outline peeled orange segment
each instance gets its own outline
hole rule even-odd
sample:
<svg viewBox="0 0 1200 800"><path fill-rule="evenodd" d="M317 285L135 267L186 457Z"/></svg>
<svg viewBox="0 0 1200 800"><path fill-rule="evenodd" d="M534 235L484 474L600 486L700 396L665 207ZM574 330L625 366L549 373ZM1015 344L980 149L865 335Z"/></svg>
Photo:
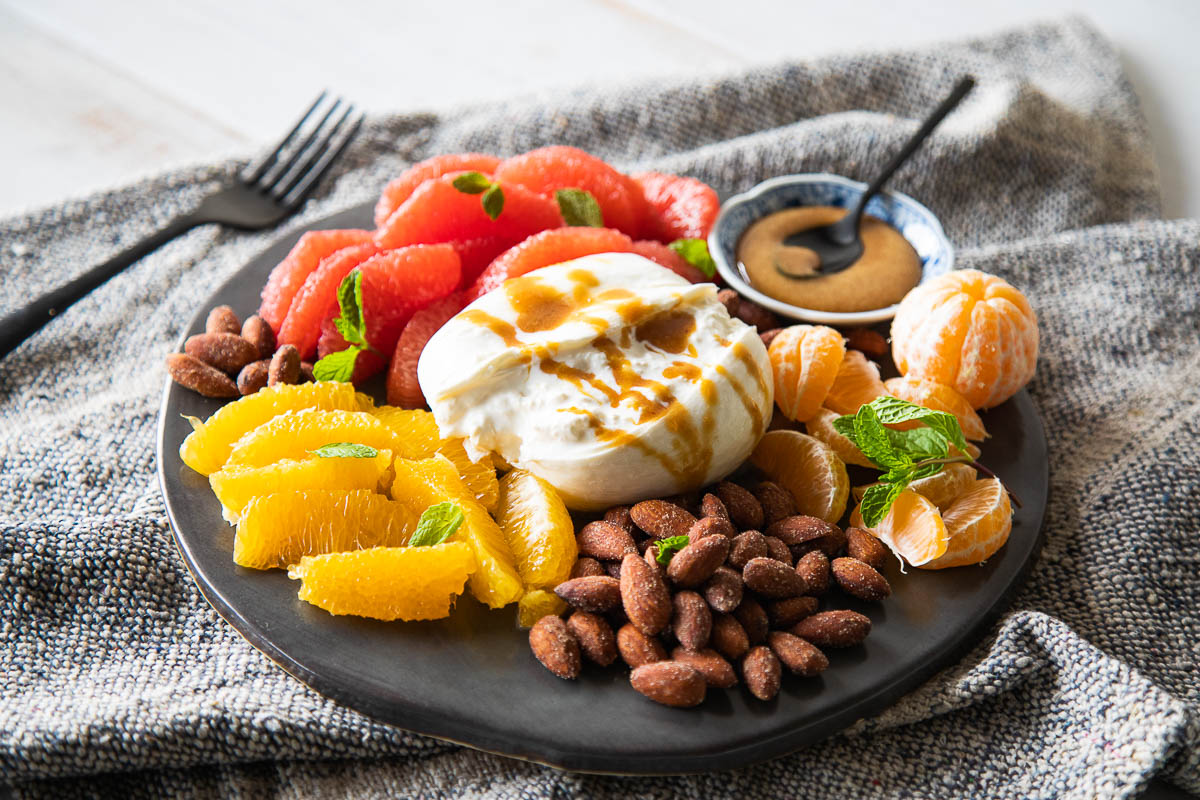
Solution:
<svg viewBox="0 0 1200 800"><path fill-rule="evenodd" d="M367 412L336 410L332 411L304 410L278 415L243 436L234 446L226 463L229 466L261 467L285 459L303 459L326 444L347 442L366 445L379 450L403 451L403 442L393 430Z"/></svg>
<svg viewBox="0 0 1200 800"><path fill-rule="evenodd" d="M518 624L523 628L530 628L541 618L548 615L560 616L567 608L567 603L559 597L552 591L544 589L535 589L527 592L521 597L518 603Z"/></svg>
<svg viewBox="0 0 1200 800"><path fill-rule="evenodd" d="M472 461L465 450L462 439L455 438L441 441L436 452L449 460L454 466L464 484L482 506L490 513L496 513L499 497L499 489L495 466L490 455L485 455L478 461Z"/></svg>
<svg viewBox="0 0 1200 800"><path fill-rule="evenodd" d="M353 385L348 383L319 382L299 385L278 384L261 390L222 407L185 439L180 448L180 455L185 464L201 474L208 475L222 467L228 459L232 449L242 436L284 412L309 409L354 411L359 408Z"/></svg>
<svg viewBox="0 0 1200 800"><path fill-rule="evenodd" d="M827 445L847 464L875 468L875 466L849 438L841 434L833 426L833 421L842 415L827 408L821 408L814 417L805 423L807 433Z"/></svg>
<svg viewBox="0 0 1200 800"><path fill-rule="evenodd" d="M342 552L306 557L289 569L288 577L303 581L297 597L336 615L352 615L384 620L426 620L446 617L475 567L474 556L470 547L460 541L420 547L379 547L352 552Z"/></svg>
<svg viewBox="0 0 1200 800"><path fill-rule="evenodd" d="M834 329L823 326L796 325L784 329L771 342L768 351L773 371L776 403L784 414L795 421L805 422L817 414L836 378L839 367L846 354L844 339Z"/></svg>
<svg viewBox="0 0 1200 800"><path fill-rule="evenodd" d="M930 379L954 388L975 409L994 407L1013 395L1032 378L1036 367L1039 338L1036 316L1025 295L1002 279L976 270L959 270L942 275L912 290L899 305L891 330L893 358L899 371L906 376Z"/></svg>
<svg viewBox="0 0 1200 800"><path fill-rule="evenodd" d="M965 437L970 440L982 441L988 436L982 420L964 397L951 387L936 381L909 376L892 378L884 382L883 386L887 394L933 410L946 412L954 415L957 419ZM893 426L901 429L915 427L919 424L915 422Z"/></svg>
<svg viewBox="0 0 1200 800"><path fill-rule="evenodd" d="M518 600L524 591L514 558L501 529L462 481L452 463L441 454L422 460L397 459L394 464L395 474L391 490L393 498L419 514L431 505L448 501L457 503L464 513L464 523L450 539L469 543L474 550L479 567L470 580L471 593L478 599L493 608L502 607Z"/></svg>
<svg viewBox="0 0 1200 800"><path fill-rule="evenodd" d="M837 370L835 379L824 400L824 406L844 415L855 414L861 406L867 404L886 393L884 384L880 378L878 367L861 352L856 350L848 350Z"/></svg>
<svg viewBox="0 0 1200 800"><path fill-rule="evenodd" d="M780 429L766 433L750 456L750 461L773 480L791 491L795 499L798 513L818 517L830 523L836 523L844 513L849 493L849 481L845 465L832 449L814 437L796 431Z"/></svg>
<svg viewBox="0 0 1200 800"><path fill-rule="evenodd" d="M947 527L937 507L926 497L910 490L905 490L899 494L883 520L874 528L865 528L859 508L855 508L851 516L851 525L866 529L882 541L898 556L910 565L919 566L929 563L947 551L949 538Z"/></svg>
<svg viewBox="0 0 1200 800"><path fill-rule="evenodd" d="M520 469L509 472L499 483L499 500L496 519L514 556L522 580L527 588L552 588L567 579L578 554L573 523L564 503L550 484L529 472Z"/></svg>
<svg viewBox="0 0 1200 800"><path fill-rule="evenodd" d="M406 543L414 530L419 516L406 507L370 490L312 490L275 493L254 498L244 508L237 527L234 545L234 561L241 566L259 569L288 566L296 563L304 556L382 546L399 546Z"/></svg>
<svg viewBox="0 0 1200 800"><path fill-rule="evenodd" d="M373 409L371 413L398 435L402 444L396 453L397 457L412 459L428 458L434 454L441 439L433 414L423 410L408 410L386 405Z"/></svg>
<svg viewBox="0 0 1200 800"><path fill-rule="evenodd" d="M233 524L237 522L245 506L255 497L281 492L311 490L346 490L361 489L376 491L393 461L391 450L382 450L374 457L361 458L351 457L322 458L314 457L302 460L284 460L262 467L231 466L213 473L209 476L210 486L222 505L225 519Z"/></svg>
<svg viewBox="0 0 1200 800"><path fill-rule="evenodd" d="M907 488L924 496L936 505L940 510L945 511L955 499L969 489L977 478L977 471L967 464L956 463L945 465L941 471L931 476L912 481ZM860 501L867 486L857 486L852 489L855 499Z"/></svg>
<svg viewBox="0 0 1200 800"><path fill-rule="evenodd" d="M1012 526L1012 511L1008 494L999 480L993 477L976 481L945 510L943 517L949 538L948 547L942 555L920 566L927 569L937 569L981 563L996 553L1008 540Z"/></svg>

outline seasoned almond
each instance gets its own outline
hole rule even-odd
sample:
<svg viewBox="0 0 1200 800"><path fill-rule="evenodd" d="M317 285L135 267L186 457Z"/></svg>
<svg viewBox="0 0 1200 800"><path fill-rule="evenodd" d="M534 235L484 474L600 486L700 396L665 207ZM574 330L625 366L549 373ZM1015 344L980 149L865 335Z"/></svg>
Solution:
<svg viewBox="0 0 1200 800"><path fill-rule="evenodd" d="M300 358L298 349L293 345L287 344L279 348L271 359L268 371L268 386L273 386L281 384L293 385L299 382L300 374Z"/></svg>
<svg viewBox="0 0 1200 800"><path fill-rule="evenodd" d="M190 356L228 374L236 374L247 364L260 358L254 346L237 334L229 333L205 333L191 336L185 342L185 353Z"/></svg>
<svg viewBox="0 0 1200 800"><path fill-rule="evenodd" d="M771 343L783 330L783 328L776 327L760 332L759 336L765 347L769 347Z"/></svg>
<svg viewBox="0 0 1200 800"><path fill-rule="evenodd" d="M632 687L647 698L664 705L675 707L689 707L696 706L704 700L707 687L707 683L702 673L687 664L673 661L661 661L633 668L630 678Z"/></svg>
<svg viewBox="0 0 1200 800"><path fill-rule="evenodd" d="M741 300L740 295L733 289L726 288L718 291L717 300L723 304L731 317L735 316Z"/></svg>
<svg viewBox="0 0 1200 800"><path fill-rule="evenodd" d="M889 348L886 338L880 333L872 329L863 327L855 327L845 331L846 345L849 349L857 350L872 359L878 360L887 355Z"/></svg>
<svg viewBox="0 0 1200 800"><path fill-rule="evenodd" d="M648 636L656 635L666 629L670 622L673 610L669 593L660 572L653 568L641 557L635 554L629 554L624 557L619 585L621 603L631 623Z"/></svg>
<svg viewBox="0 0 1200 800"><path fill-rule="evenodd" d="M698 650L706 646L710 639L712 624L712 614L703 597L694 591L681 591L674 595L673 606L672 630L678 642L684 647L690 650Z"/></svg>
<svg viewBox="0 0 1200 800"><path fill-rule="evenodd" d="M727 566L719 566L704 584L702 593L709 606L715 611L723 613L729 613L736 609L742 600L744 592L744 582L739 572Z"/></svg>
<svg viewBox="0 0 1200 800"><path fill-rule="evenodd" d="M739 530L760 529L763 524L763 509L757 498L745 488L737 484L727 481L721 481L715 488L715 492L726 508L731 520Z"/></svg>
<svg viewBox="0 0 1200 800"><path fill-rule="evenodd" d="M812 677L817 675L828 667L829 663L828 659L822 651L806 640L789 633L776 631L769 635L768 644L781 663L794 673L807 677Z"/></svg>
<svg viewBox="0 0 1200 800"><path fill-rule="evenodd" d="M231 307L227 305L222 305L214 308L210 311L206 319L205 332L210 333L223 333L240 334L242 326L240 320Z"/></svg>
<svg viewBox="0 0 1200 800"><path fill-rule="evenodd" d="M530 630L529 639L531 649L534 655L547 669L560 678L569 679L577 678L581 669L581 658L579 642L561 618L553 615L547 615L538 620Z"/></svg>
<svg viewBox="0 0 1200 800"><path fill-rule="evenodd" d="M730 565L739 570L743 569L750 560L761 557L767 557L769 553L765 538L758 530L747 530L733 538L727 561Z"/></svg>
<svg viewBox="0 0 1200 800"><path fill-rule="evenodd" d="M813 550L800 558L795 567L795 571L804 578L808 588L807 594L819 596L827 592L830 586L831 570L829 558L820 550Z"/></svg>
<svg viewBox="0 0 1200 800"><path fill-rule="evenodd" d="M742 675L747 687L754 696L761 700L767 701L773 699L779 692L781 685L782 670L780 662L776 656L768 647L760 645L752 648L742 660Z"/></svg>
<svg viewBox="0 0 1200 800"><path fill-rule="evenodd" d="M847 554L867 564L876 570L882 572L887 564L888 549L880 540L867 531L854 527L846 528L847 544Z"/></svg>
<svg viewBox="0 0 1200 800"><path fill-rule="evenodd" d="M630 533L618 525L602 521L587 523L576 535L578 549L580 554L602 560L621 560L625 554L639 552Z"/></svg>
<svg viewBox="0 0 1200 800"><path fill-rule="evenodd" d="M624 530L632 536L637 531L630 515L630 506L622 505L608 509L605 513L603 518L605 522L616 525Z"/></svg>
<svg viewBox="0 0 1200 800"><path fill-rule="evenodd" d="M574 608L595 613L602 613L613 608L621 602L621 585L619 581L609 576L589 576L572 579L558 585L554 590L556 594Z"/></svg>
<svg viewBox="0 0 1200 800"><path fill-rule="evenodd" d="M228 375L192 356L186 354L174 353L166 357L167 372L173 381L204 396L214 398L224 398L237 397L239 393L237 385Z"/></svg>
<svg viewBox="0 0 1200 800"><path fill-rule="evenodd" d="M635 668L647 664L665 660L667 656L665 649L658 639L645 635L632 624L628 623L618 628L616 637L618 650L622 659L631 667Z"/></svg>
<svg viewBox="0 0 1200 800"><path fill-rule="evenodd" d="M743 570L743 578L747 587L765 597L773 599L782 599L806 594L808 588L803 577L788 565L767 557L760 557L749 561Z"/></svg>
<svg viewBox="0 0 1200 800"><path fill-rule="evenodd" d="M621 561L607 561L603 563L605 574L619 581L621 573Z"/></svg>
<svg viewBox="0 0 1200 800"><path fill-rule="evenodd" d="M260 359L270 359L276 348L276 337L269 324L257 315L251 315L241 327L241 336L254 346Z"/></svg>
<svg viewBox="0 0 1200 800"><path fill-rule="evenodd" d="M790 550L783 541L773 536L764 536L768 551L768 557L784 564L790 568L793 567L793 558Z"/></svg>
<svg viewBox="0 0 1200 800"><path fill-rule="evenodd" d="M609 624L602 616L582 611L575 611L567 620L567 627L575 636L578 641L583 655L590 660L602 666L607 666L615 661L618 656L615 634Z"/></svg>
<svg viewBox="0 0 1200 800"><path fill-rule="evenodd" d="M729 553L731 540L723 536L712 536L699 539L684 547L674 554L667 566L667 575L676 586L686 588L699 586L710 577L725 560Z"/></svg>
<svg viewBox="0 0 1200 800"><path fill-rule="evenodd" d="M766 604L766 609L771 627L775 629L787 628L804 618L816 613L818 609L818 601L815 597L807 596L803 596L773 601Z"/></svg>
<svg viewBox="0 0 1200 800"><path fill-rule="evenodd" d="M769 330L778 326L780 320L773 312L754 302L744 297L740 297L737 306L736 316L748 325L754 326L760 331Z"/></svg>
<svg viewBox="0 0 1200 800"><path fill-rule="evenodd" d="M756 486L753 493L762 506L764 517L764 525L768 526L779 520L796 514L795 498L790 491L779 484L772 481L763 481Z"/></svg>
<svg viewBox="0 0 1200 800"><path fill-rule="evenodd" d="M588 557L580 557L573 566L569 576L571 579L592 576L600 576L606 574L604 567L598 560Z"/></svg>
<svg viewBox="0 0 1200 800"><path fill-rule="evenodd" d="M733 616L737 619L747 634L748 640L751 645L758 644L766 640L769 629L769 619L763 607L753 597L744 596L742 602L734 612Z"/></svg>
<svg viewBox="0 0 1200 800"><path fill-rule="evenodd" d="M270 360L260 360L249 363L242 368L237 377L237 387L240 394L244 396L256 393L267 385Z"/></svg>
<svg viewBox="0 0 1200 800"><path fill-rule="evenodd" d="M315 382L315 377L313 372L314 366L313 364L309 362L301 361L300 374L300 383L310 383Z"/></svg>
<svg viewBox="0 0 1200 800"><path fill-rule="evenodd" d="M694 516L679 506L663 500L648 500L637 503L630 510L632 521L642 530L656 539L685 535L696 520Z"/></svg>
<svg viewBox="0 0 1200 800"><path fill-rule="evenodd" d="M790 547L795 547L820 538L833 532L837 527L817 517L801 515L792 515L776 521L767 528L766 535L776 537Z"/></svg>
<svg viewBox="0 0 1200 800"><path fill-rule="evenodd" d="M821 648L844 648L860 644L870 632L871 623L868 617L850 610L833 610L818 613L803 619L791 628L790 632Z"/></svg>
<svg viewBox="0 0 1200 800"><path fill-rule="evenodd" d="M854 558L842 557L833 560L831 566L833 577L840 588L848 594L859 599L870 602L876 602L890 595L891 591L889 583L880 573L866 563Z"/></svg>
<svg viewBox="0 0 1200 800"><path fill-rule="evenodd" d="M703 496L701 503L701 512L704 517L722 517L726 519L730 519L727 509L720 499L714 494L708 493Z"/></svg>
<svg viewBox="0 0 1200 800"><path fill-rule="evenodd" d="M729 688L737 684L737 675L731 664L717 652L709 648L692 651L681 646L675 648L671 654L671 659L677 662L684 663L700 672L705 678L707 685L712 688Z"/></svg>
<svg viewBox="0 0 1200 800"><path fill-rule="evenodd" d="M839 527L833 525L833 530L819 539L815 540L815 543L818 547L828 558L832 559L841 555L845 550L847 543L847 537L843 530Z"/></svg>
<svg viewBox="0 0 1200 800"><path fill-rule="evenodd" d="M724 614L714 614L710 640L712 647L725 657L733 661L741 658L748 650L750 646L749 638L743 626L732 615Z"/></svg>
<svg viewBox="0 0 1200 800"><path fill-rule="evenodd" d="M705 516L695 522L688 532L689 540L693 543L707 536L718 535L731 540L737 533L732 524L726 517L712 516Z"/></svg>

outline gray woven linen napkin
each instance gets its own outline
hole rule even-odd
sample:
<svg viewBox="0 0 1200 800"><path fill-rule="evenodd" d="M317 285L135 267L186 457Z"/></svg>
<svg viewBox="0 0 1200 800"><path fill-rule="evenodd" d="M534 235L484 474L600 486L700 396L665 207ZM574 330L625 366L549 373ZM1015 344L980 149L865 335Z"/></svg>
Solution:
<svg viewBox="0 0 1200 800"><path fill-rule="evenodd" d="M287 231L371 197L406 164L435 153L470 149L510 154L548 143L576 144L628 168L653 168L698 176L726 196L776 174L822 170L868 179L961 73L974 73L980 86L892 182L939 213L963 265L998 273L1026 291L1040 316L1043 349L1031 393L1046 425L1051 481L1044 550L1011 608L972 652L887 711L825 742L757 767L695 776L631 779L578 775L489 755L384 726L309 691L245 643L201 598L174 547L155 475L155 428L166 354L212 290L282 232L240 233L208 226L176 240L84 299L0 364L0 784L18 796L401 796L515 798L604 797L1132 797L1155 774L1200 793L1200 448L1200 330L1200 222L1159 220L1159 188L1143 119L1112 47L1081 21L1067 21L927 50L787 64L714 78L549 94L443 114L374 118L322 190ZM233 173L238 164L225 163L170 172L129 187L0 221L0 310L11 309L141 236Z"/></svg>

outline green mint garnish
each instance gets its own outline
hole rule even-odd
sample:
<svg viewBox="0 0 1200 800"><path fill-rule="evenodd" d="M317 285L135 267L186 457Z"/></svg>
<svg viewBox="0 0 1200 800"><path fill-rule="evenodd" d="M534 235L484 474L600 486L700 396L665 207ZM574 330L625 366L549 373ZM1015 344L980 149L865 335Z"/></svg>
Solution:
<svg viewBox="0 0 1200 800"><path fill-rule="evenodd" d="M345 350L334 352L317 361L313 367L313 374L316 381L349 382L352 378L357 357L362 348L353 345Z"/></svg>
<svg viewBox="0 0 1200 800"><path fill-rule="evenodd" d="M374 458L379 454L376 449L366 445L346 442L327 444L311 452L321 458Z"/></svg>
<svg viewBox="0 0 1200 800"><path fill-rule="evenodd" d="M499 184L494 183L483 193L482 200L482 206L485 212L493 221L496 220L503 210L505 199L504 193Z"/></svg>
<svg viewBox="0 0 1200 800"><path fill-rule="evenodd" d="M716 265L709 251L705 239L678 239L672 242L668 246L690 264L698 269L708 278L713 278L716 272Z"/></svg>
<svg viewBox="0 0 1200 800"><path fill-rule="evenodd" d="M942 433L948 440L962 451L966 450L967 445L956 417L946 412L932 410L894 397L884 396L873 401L870 405L874 407L880 422L885 425L917 420Z"/></svg>
<svg viewBox="0 0 1200 800"><path fill-rule="evenodd" d="M503 209L505 200L504 194L500 184L492 181L481 173L473 171L463 173L454 178L452 185L459 191L469 195L482 194L482 208L493 221L497 219Z"/></svg>
<svg viewBox="0 0 1200 800"><path fill-rule="evenodd" d="M464 520L464 515L461 509L457 504L450 502L444 502L429 507L422 513L416 529L409 542L409 546L430 546L440 544L456 532Z"/></svg>
<svg viewBox="0 0 1200 800"><path fill-rule="evenodd" d="M567 226L604 227L602 211L594 196L585 190L571 188L556 190L555 197L563 219Z"/></svg>
<svg viewBox="0 0 1200 800"><path fill-rule="evenodd" d="M318 381L330 381L347 382L351 380L359 353L372 348L366 337L366 329L363 309L362 276L361 271L355 270L345 277L338 287L337 294L339 306L339 315L334 321L336 329L350 346L343 350L331 353L315 363L313 369L314 378Z"/></svg>
<svg viewBox="0 0 1200 800"><path fill-rule="evenodd" d="M662 539L655 543L657 550L656 560L661 565L666 566L670 561L674 554L685 547L690 543L690 539L686 534Z"/></svg>

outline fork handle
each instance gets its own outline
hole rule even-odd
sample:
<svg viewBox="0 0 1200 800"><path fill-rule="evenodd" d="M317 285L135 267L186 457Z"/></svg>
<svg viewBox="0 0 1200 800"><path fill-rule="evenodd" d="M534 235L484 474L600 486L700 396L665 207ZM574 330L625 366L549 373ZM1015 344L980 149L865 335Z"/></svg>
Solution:
<svg viewBox="0 0 1200 800"><path fill-rule="evenodd" d="M160 229L104 262L42 296L27 305L0 318L0 360L67 308L112 277L169 241L205 221L202 217L193 213L177 216Z"/></svg>

